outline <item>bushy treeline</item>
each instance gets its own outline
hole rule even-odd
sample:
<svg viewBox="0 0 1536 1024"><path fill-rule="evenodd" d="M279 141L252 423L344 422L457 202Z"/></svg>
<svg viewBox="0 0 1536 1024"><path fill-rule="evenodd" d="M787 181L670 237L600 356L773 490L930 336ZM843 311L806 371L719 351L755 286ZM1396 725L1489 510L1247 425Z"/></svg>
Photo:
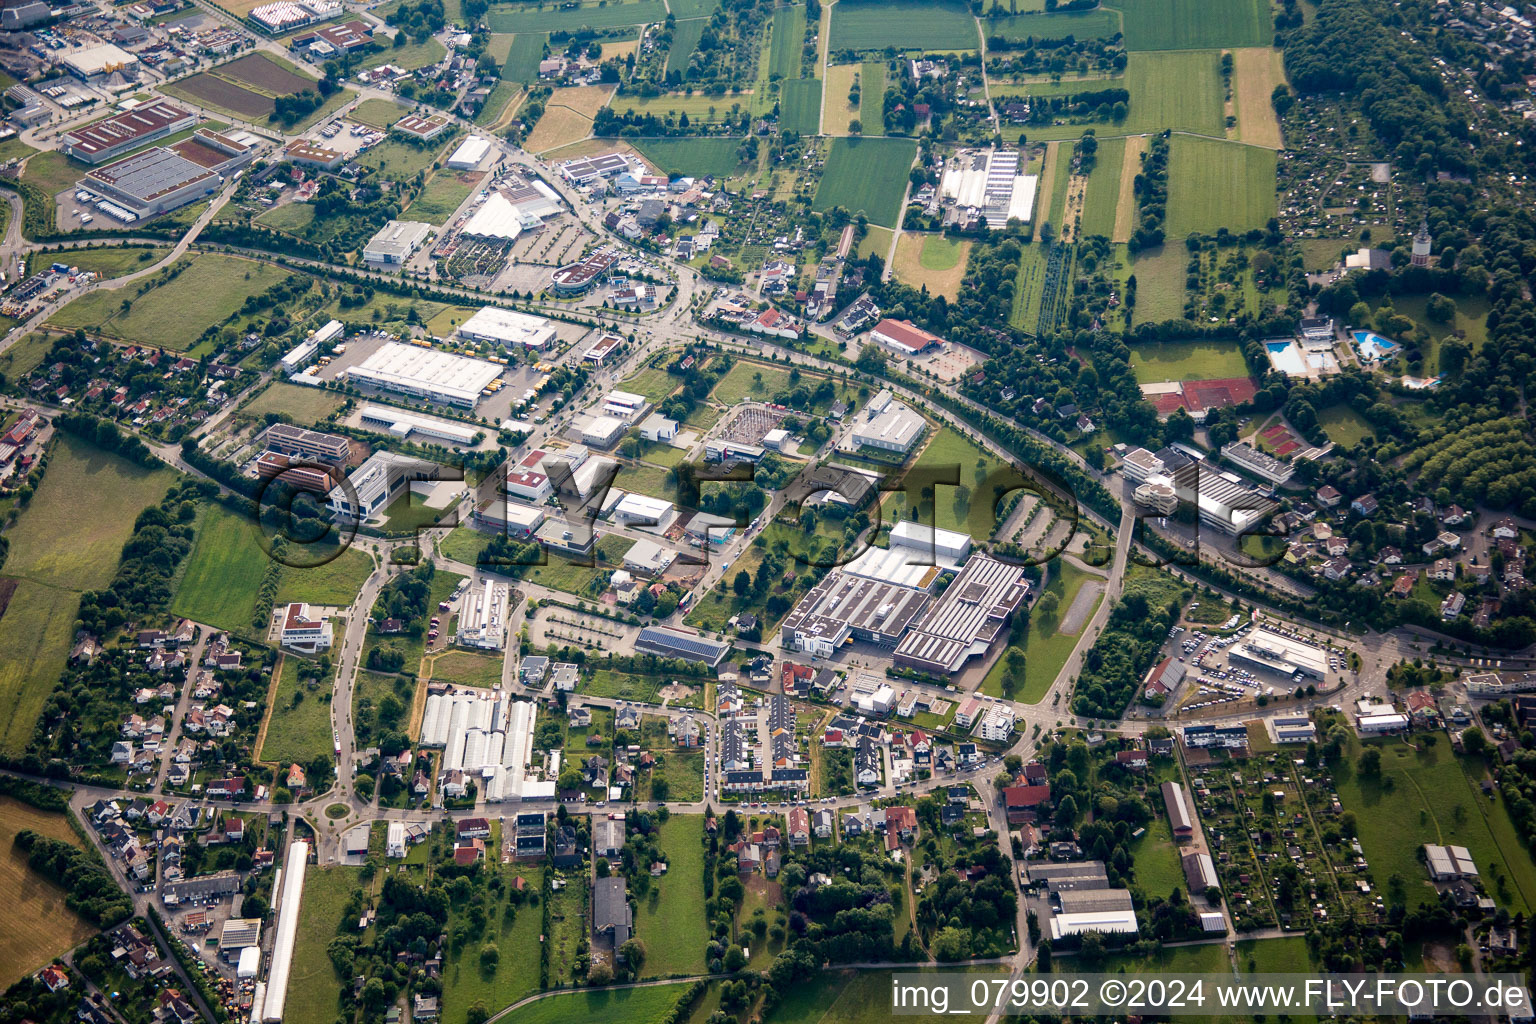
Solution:
<svg viewBox="0 0 1536 1024"><path fill-rule="evenodd" d="M94 852L79 848L65 841L53 839L29 829L16 834L15 845L27 853L29 867L53 881L65 890L65 902L70 909L97 927L106 928L125 920L132 914L132 903Z"/></svg>

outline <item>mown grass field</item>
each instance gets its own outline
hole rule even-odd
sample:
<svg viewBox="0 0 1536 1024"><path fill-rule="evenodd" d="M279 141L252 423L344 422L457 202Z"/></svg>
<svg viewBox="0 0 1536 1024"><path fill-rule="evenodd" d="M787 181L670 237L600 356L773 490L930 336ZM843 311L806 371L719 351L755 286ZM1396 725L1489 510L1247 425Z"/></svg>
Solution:
<svg viewBox="0 0 1536 1024"><path fill-rule="evenodd" d="M861 88L859 115L864 132L871 135L881 135L885 134L884 113L884 103L887 67L884 61L865 61L860 74Z"/></svg>
<svg viewBox="0 0 1536 1024"><path fill-rule="evenodd" d="M654 138L629 140L634 146L659 172L672 176L679 175L729 177L740 172L743 168L736 154L740 142L732 138ZM723 111L729 105L717 102Z"/></svg>
<svg viewBox="0 0 1536 1024"><path fill-rule="evenodd" d="M485 688L493 688L500 685L502 677L502 663L501 658L462 650L451 650L445 654L435 657L432 662L431 677L464 685Z"/></svg>
<svg viewBox="0 0 1536 1024"><path fill-rule="evenodd" d="M1167 898L1175 889L1184 889L1186 885L1179 854L1166 818L1158 818L1148 825L1146 834L1130 845L1134 868L1134 884L1149 897Z"/></svg>
<svg viewBox="0 0 1536 1024"><path fill-rule="evenodd" d="M813 202L813 210L820 212L841 206L853 213L864 212L872 224L894 228L901 213L900 207L908 182L908 174L916 154L916 144L912 140L891 138L838 138L831 142L824 172Z"/></svg>
<svg viewBox="0 0 1536 1024"><path fill-rule="evenodd" d="M704 17L677 22L672 34L672 42L667 55L666 72L670 74L674 72L681 74L687 69L690 56L697 47L709 22Z"/></svg>
<svg viewBox="0 0 1536 1024"><path fill-rule="evenodd" d="M80 597L75 591L26 580L14 580L0 576L0 594L11 590L5 611L0 616L0 713L6 725L0 732L0 752L18 757L29 743L44 704L61 675L70 649Z"/></svg>
<svg viewBox="0 0 1536 1024"><path fill-rule="evenodd" d="M243 421L261 420L269 413L287 414L296 425L311 426L325 419L346 401L342 396L317 388L276 382L237 411L236 418Z"/></svg>
<svg viewBox="0 0 1536 1024"><path fill-rule="evenodd" d="M95 930L65 905L65 891L29 869L26 853L15 847L15 836L26 829L79 847L80 843L63 813L42 811L9 797L0 797L0 898L6 907L7 925L0 937L0 987L6 988L27 975L48 965L54 958L82 942Z"/></svg>
<svg viewBox="0 0 1536 1024"><path fill-rule="evenodd" d="M1403 740L1372 741L1381 750L1381 777L1368 779L1344 766L1334 774L1343 807L1356 813L1360 841L1379 887L1398 875L1405 883L1410 906L1431 904L1437 896L1415 851L1424 843L1463 845L1469 849L1481 873L1481 879L1495 900L1513 913L1529 913L1536 900L1536 865L1520 842L1500 794L1485 798L1477 790L1475 778L1481 778L1483 768L1471 759L1458 759L1445 742L1416 750ZM1356 739L1350 743L1351 765L1355 765L1365 745Z"/></svg>
<svg viewBox="0 0 1536 1024"><path fill-rule="evenodd" d="M439 139L431 147L422 148L399 138L388 138L359 156L356 161L361 166L378 170L386 177L392 180L402 181L414 178L418 173L428 170L445 150L446 146L457 141L458 132L452 129L447 135Z"/></svg>
<svg viewBox="0 0 1536 1024"><path fill-rule="evenodd" d="M1000 36L1011 41L1017 41L1032 37L1039 39L1062 39L1070 35L1077 39L1108 38L1120 32L1121 19L1116 11L1099 8L1092 10L1021 14L983 20L983 31L987 37Z"/></svg>
<svg viewBox="0 0 1536 1024"><path fill-rule="evenodd" d="M1138 279L1137 303L1134 313L1134 323L1155 323L1182 317L1185 303L1187 252L1182 244L1166 244L1153 249L1143 250L1134 257L1132 268Z"/></svg>
<svg viewBox="0 0 1536 1024"><path fill-rule="evenodd" d="M668 14L662 0L585 0L579 7L567 9L564 4L551 5L550 9L541 9L542 5L521 5L493 8L485 18L492 32L526 33L531 32L546 33L559 30L574 31L583 28L602 29L663 22Z"/></svg>
<svg viewBox="0 0 1536 1024"><path fill-rule="evenodd" d="M912 467L913 471L957 471L959 484L969 489L970 497L962 502L958 485L939 484L932 500L923 498L914 484L910 493L898 490L882 494L881 511L882 521L888 523L911 518L909 510L913 502L917 504L919 521L932 524L941 529L966 533L979 541L989 537L997 522L989 491L983 495L981 478L999 471L1001 463L980 449L975 443L947 426L935 429L930 425L925 445Z"/></svg>
<svg viewBox="0 0 1536 1024"><path fill-rule="evenodd" d="M204 253L179 260L176 265L186 267L176 277L139 297L136 284L117 290L99 290L75 300L54 314L49 324L67 329L84 328L124 342L151 345L179 351L192 346L204 329L238 311L246 299L292 276L290 272L266 263L218 253ZM130 307L125 311L121 306L126 300Z"/></svg>
<svg viewBox="0 0 1536 1024"><path fill-rule="evenodd" d="M1151 343L1131 347L1131 364L1139 383L1234 378L1248 376L1247 365L1236 342L1213 342L1192 341Z"/></svg>
<svg viewBox="0 0 1536 1024"><path fill-rule="evenodd" d="M599 989L555 996L530 1003L511 1012L501 1018L499 1024L610 1024L615 1021L622 1021L626 1024L656 1024L668 1016L690 983L679 982L675 984L625 989Z"/></svg>
<svg viewBox="0 0 1536 1024"><path fill-rule="evenodd" d="M834 51L848 49L864 52L894 47L899 50L962 50L978 48L980 42L975 21L965 5L948 0L842 0L832 7L830 48Z"/></svg>
<svg viewBox="0 0 1536 1024"><path fill-rule="evenodd" d="M54 254L54 258L84 272L96 272L102 279L110 280L151 266L166 256L171 250L167 247L114 247L108 248L81 250L60 254Z"/></svg>
<svg viewBox="0 0 1536 1024"><path fill-rule="evenodd" d="M213 627L249 634L253 632L252 617L255 609L256 591L269 558L260 545L255 524L217 505L212 505L203 512L194 546L171 606L173 613Z"/></svg>
<svg viewBox="0 0 1536 1024"><path fill-rule="evenodd" d="M1079 639L1080 633L1061 633L1058 627L1085 583L1101 579L1057 558L1049 567L1050 578L1044 591L1057 595L1058 612L1050 617L1032 613L1022 648L1026 658L1023 684L1010 698L1026 703L1038 703L1044 698ZM1000 657L983 681L982 692L1004 697L1002 662ZM1094 601L1093 610L1102 599L1102 594Z"/></svg>
<svg viewBox="0 0 1536 1024"><path fill-rule="evenodd" d="M706 948L712 935L703 911L703 817L699 815L673 815L660 827L660 846L668 859L668 872L652 881L649 893L637 900L634 925L636 936L646 944L646 956L643 971L645 978L706 973Z"/></svg>
<svg viewBox="0 0 1536 1024"><path fill-rule="evenodd" d="M795 79L800 75L802 50L807 26L805 5L798 5L778 8L772 15L772 31L768 63L769 73L785 80Z"/></svg>
<svg viewBox="0 0 1536 1024"><path fill-rule="evenodd" d="M1213 234L1223 226L1235 234L1263 226L1276 212L1276 157L1273 150L1188 136L1175 136L1170 143L1167 236L1170 242L1180 241L1191 232Z"/></svg>
<svg viewBox="0 0 1536 1024"><path fill-rule="evenodd" d="M1239 139L1245 143L1279 150L1284 144L1283 135L1271 98L1276 86L1286 81L1281 52L1273 47L1242 47L1233 51L1234 63L1233 89Z"/></svg>
<svg viewBox="0 0 1536 1024"><path fill-rule="evenodd" d="M7 534L11 546L5 569L9 575L75 591L102 589L111 581L138 513L163 498L176 476L169 468L147 469L63 433L52 445L48 469L30 504Z"/></svg>
<svg viewBox="0 0 1536 1024"><path fill-rule="evenodd" d="M855 80L859 80L862 88L862 74L863 64L828 65L824 82L825 108L822 132L827 135L844 136L848 134L851 121L857 118L862 119L860 107L849 102L848 97Z"/></svg>
<svg viewBox="0 0 1536 1024"><path fill-rule="evenodd" d="M1126 47L1131 50L1174 50L1268 45L1272 39L1273 25L1267 0L1106 0L1105 6L1122 12Z"/></svg>
<svg viewBox="0 0 1536 1024"><path fill-rule="evenodd" d="M781 84L781 107L780 128L804 135L813 135L819 132L822 96L822 81L813 78L788 80Z"/></svg>
<svg viewBox="0 0 1536 1024"><path fill-rule="evenodd" d="M917 288L926 287L930 294L941 294L952 300L957 297L963 279L971 242L948 238L941 235L905 232L898 239L893 271L899 279Z"/></svg>
<svg viewBox="0 0 1536 1024"><path fill-rule="evenodd" d="M366 56L358 66L366 68L387 64L392 64L404 70L413 70L437 64L446 55L446 48L436 39L430 38L420 44L412 41L400 46L390 46L383 52Z"/></svg>
<svg viewBox="0 0 1536 1024"><path fill-rule="evenodd" d="M408 112L408 108L394 101L378 98L371 98L360 103L347 115L348 119L380 129L387 129Z"/></svg>
<svg viewBox="0 0 1536 1024"><path fill-rule="evenodd" d="M525 149L534 152L541 152L582 140L589 136L595 115L607 102L613 91L612 86L583 86L555 90L546 102L546 111L526 140Z"/></svg>
<svg viewBox="0 0 1536 1024"><path fill-rule="evenodd" d="M423 221L439 226L448 220L469 195L482 177L479 172L465 173L452 171L445 168L432 176L408 208L409 219Z"/></svg>
<svg viewBox="0 0 1536 1024"><path fill-rule="evenodd" d="M1374 433L1374 427L1357 412L1345 405L1335 405L1319 410L1317 415L1318 421L1330 439L1337 443L1351 446L1357 444L1366 436Z"/></svg>
<svg viewBox="0 0 1536 1024"><path fill-rule="evenodd" d="M1105 140L1099 143L1094 167L1088 178L1081 219L1080 231L1082 236L1099 235L1110 238L1114 233L1120 193L1120 184L1126 141L1122 138Z"/></svg>
<svg viewBox="0 0 1536 1024"><path fill-rule="evenodd" d="M526 85L538 79L538 66L543 57L547 36L546 32L519 32L512 40L502 71L502 79Z"/></svg>
<svg viewBox="0 0 1536 1024"><path fill-rule="evenodd" d="M1030 127L1027 133L1031 141L1075 141L1087 127L1093 127L1100 136L1153 133L1168 129L1221 136L1224 131L1223 91L1219 71L1219 51L1211 50L1130 53L1125 76L1113 80L1071 79L1038 85L995 87L992 91L994 103L1035 94L1067 95L1110 88L1124 88L1130 93L1129 113L1123 122L1094 122Z"/></svg>
<svg viewBox="0 0 1536 1024"><path fill-rule="evenodd" d="M343 921L343 912L354 890L365 887L359 868L335 866L322 869L313 865L306 871L300 920L285 1006L285 1019L293 1024L332 1024L340 1011L341 984L326 950L331 941L339 934L355 934L356 920Z"/></svg>

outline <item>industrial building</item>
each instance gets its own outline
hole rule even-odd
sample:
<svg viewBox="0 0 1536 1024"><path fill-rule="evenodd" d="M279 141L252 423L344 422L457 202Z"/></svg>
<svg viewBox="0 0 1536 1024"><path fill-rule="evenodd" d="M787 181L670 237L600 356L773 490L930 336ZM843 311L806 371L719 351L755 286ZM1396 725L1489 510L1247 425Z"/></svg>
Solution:
<svg viewBox="0 0 1536 1024"><path fill-rule="evenodd" d="M1306 714L1273 715L1265 720L1266 729L1272 742L1279 744L1288 744L1307 743L1315 740L1317 733L1315 725Z"/></svg>
<svg viewBox="0 0 1536 1024"><path fill-rule="evenodd" d="M1131 910L1119 910L1093 913L1073 913L1053 915L1050 920L1050 937L1055 941L1065 937L1093 932L1104 934L1136 934L1137 926L1135 912Z"/></svg>
<svg viewBox="0 0 1536 1024"><path fill-rule="evenodd" d="M84 81L93 82L117 72L132 72L139 64L139 57L111 43L100 43L60 55L59 62L74 76Z"/></svg>
<svg viewBox="0 0 1536 1024"><path fill-rule="evenodd" d="M420 740L421 746L443 748L442 773L460 772L480 777L485 801L494 802L554 799L555 783L529 774L536 706L528 701L515 701L497 691L474 690L432 694L427 699Z"/></svg>
<svg viewBox="0 0 1536 1024"><path fill-rule="evenodd" d="M611 415L604 415L592 419L582 430L582 444L605 450L610 449L622 439L628 428L628 421Z"/></svg>
<svg viewBox="0 0 1536 1024"><path fill-rule="evenodd" d="M1326 677L1328 662L1325 650L1299 640L1292 639L1264 628L1255 628L1245 637L1233 644L1228 653L1231 660L1278 674L1294 677L1307 677L1320 680Z"/></svg>
<svg viewBox="0 0 1536 1024"><path fill-rule="evenodd" d="M556 339L555 330L547 318L486 305L458 327L457 334L467 340L497 344L508 350L525 349L540 351L553 344Z"/></svg>
<svg viewBox="0 0 1536 1024"><path fill-rule="evenodd" d="M692 631L662 626L649 626L641 630L633 645L637 651L702 663L714 667L724 660L730 649L730 644L713 640Z"/></svg>
<svg viewBox="0 0 1536 1024"><path fill-rule="evenodd" d="M1083 913L1098 913L1107 911L1130 910L1134 908L1133 900L1129 891L1124 889L1065 890L1057 895L1060 906L1060 913L1066 914Z"/></svg>
<svg viewBox="0 0 1536 1024"><path fill-rule="evenodd" d="M558 165L558 172L571 184L581 186L588 185L601 180L615 177L631 170L630 162L623 154L611 153L598 156L570 160Z"/></svg>
<svg viewBox="0 0 1536 1024"><path fill-rule="evenodd" d="M72 158L93 165L114 159L129 150L197 124L195 114L163 100L153 100L128 111L116 114L68 132L61 136L59 149Z"/></svg>
<svg viewBox="0 0 1536 1024"><path fill-rule="evenodd" d="M154 147L90 172L78 181L82 188L105 196L130 216L116 218L127 222L150 218L175 209L217 191L223 181L219 174L166 148ZM117 216L110 208L107 213Z"/></svg>
<svg viewBox="0 0 1536 1024"><path fill-rule="evenodd" d="M896 644L931 601L929 595L921 590L853 575L834 569L821 579L790 612L782 625L781 642L785 648L827 658L850 639L883 644Z"/></svg>
<svg viewBox="0 0 1536 1024"><path fill-rule="evenodd" d="M443 134L451 125L450 119L444 115L436 114L425 116L407 114L391 125L391 129L421 141L429 141Z"/></svg>
<svg viewBox="0 0 1536 1024"><path fill-rule="evenodd" d="M370 239L364 248L364 260L368 262L396 265L404 264L428 238L433 226L422 222L391 220Z"/></svg>
<svg viewBox="0 0 1536 1024"><path fill-rule="evenodd" d="M337 0L303 0L299 2L281 0L254 8L249 15L250 20L261 28L274 35L284 33L316 23L340 16L344 13L344 6Z"/></svg>
<svg viewBox="0 0 1536 1024"><path fill-rule="evenodd" d="M478 431L470 427L412 414L388 406L366 405L360 411L360 422L365 426L405 439L415 436L420 439L453 447L470 447Z"/></svg>
<svg viewBox="0 0 1536 1024"><path fill-rule="evenodd" d="M1181 863L1185 877L1188 893L1192 896L1203 894L1207 889L1220 887L1220 880L1211 857L1207 852L1190 852L1182 856Z"/></svg>
<svg viewBox="0 0 1536 1024"><path fill-rule="evenodd" d="M546 519L542 510L493 496L478 503L470 517L476 525L525 541L531 539Z"/></svg>
<svg viewBox="0 0 1536 1024"><path fill-rule="evenodd" d="M896 665L942 676L952 675L972 657L985 655L1029 593L1030 583L1024 574L1024 567L1002 561L982 552L970 556L958 576L899 639L893 655Z"/></svg>
<svg viewBox="0 0 1536 1024"><path fill-rule="evenodd" d="M506 643L509 591L507 585L483 578L470 586L461 601L457 629L457 642L462 646L491 650L504 650Z"/></svg>
<svg viewBox="0 0 1536 1024"><path fill-rule="evenodd" d="M852 430L852 443L857 448L867 447L904 455L910 452L927 430L927 424L922 416L894 398L890 389L883 389L864 408L864 417Z"/></svg>
<svg viewBox="0 0 1536 1024"><path fill-rule="evenodd" d="M640 540L635 542L623 557L623 568L634 574L653 578L661 576L677 558L677 552L652 541Z"/></svg>
<svg viewBox="0 0 1536 1024"><path fill-rule="evenodd" d="M840 567L844 573L931 593L940 577L945 573L956 571L970 553L972 542L968 535L936 528L908 520L902 520L891 527L888 548L868 547L856 558Z"/></svg>
<svg viewBox="0 0 1536 1024"><path fill-rule="evenodd" d="M1479 873L1474 860L1468 849L1462 846L1449 846L1427 843L1424 847L1426 862L1431 878L1436 881L1452 881L1464 878L1477 878Z"/></svg>
<svg viewBox="0 0 1536 1024"><path fill-rule="evenodd" d="M1222 456L1241 468L1256 475L1273 484L1280 485L1290 480L1294 472L1292 465L1281 461L1265 453L1242 441L1233 441L1220 448Z"/></svg>
<svg viewBox="0 0 1536 1024"><path fill-rule="evenodd" d="M1026 862L1025 869L1029 886L1043 886L1049 891L1057 894L1075 891L1100 891L1109 889L1105 863L1099 860L1070 862Z"/></svg>
<svg viewBox="0 0 1536 1024"><path fill-rule="evenodd" d="M422 399L429 402L473 409L490 383L501 376L503 369L499 364L440 351L391 341L382 346L362 363L342 372L346 380Z"/></svg>
<svg viewBox="0 0 1536 1024"><path fill-rule="evenodd" d="M339 520L361 522L384 509L412 482L434 479L438 468L432 464L381 449L373 453L365 462L350 473L345 486L338 486L329 493L327 505L331 515Z"/></svg>
<svg viewBox="0 0 1536 1024"><path fill-rule="evenodd" d="M508 241L515 239L524 231L538 228L544 220L562 213L559 196L545 182L534 180L529 184L513 178L486 192L460 230L463 237Z"/></svg>
<svg viewBox="0 0 1536 1024"><path fill-rule="evenodd" d="M288 161L300 166L329 171L335 171L346 159L344 153L301 139L289 144L284 151L284 158Z"/></svg>
<svg viewBox="0 0 1536 1024"><path fill-rule="evenodd" d="M490 140L479 135L471 134L457 147L447 160L447 167L457 170L476 170L490 150L491 144Z"/></svg>
<svg viewBox="0 0 1536 1024"><path fill-rule="evenodd" d="M971 210L991 228L1002 229L1011 218L1027 224L1031 221L1038 183L1038 176L1019 173L1020 155L1017 149L960 150L947 162L940 183L941 195L959 210Z"/></svg>
<svg viewBox="0 0 1536 1024"><path fill-rule="evenodd" d="M303 896L304 883L310 851L309 843L295 840L289 846L281 876L281 891L277 898L277 931L260 1019L267 1024L279 1024L283 1019Z"/></svg>
<svg viewBox="0 0 1536 1024"><path fill-rule="evenodd" d="M1121 471L1125 478L1137 484L1152 482L1171 484L1178 499L1184 502L1197 503L1200 522L1231 535L1250 531L1278 509L1278 504L1255 491L1234 474L1206 468L1203 462L1173 447L1167 447L1154 454L1141 448L1133 449L1124 456Z"/></svg>

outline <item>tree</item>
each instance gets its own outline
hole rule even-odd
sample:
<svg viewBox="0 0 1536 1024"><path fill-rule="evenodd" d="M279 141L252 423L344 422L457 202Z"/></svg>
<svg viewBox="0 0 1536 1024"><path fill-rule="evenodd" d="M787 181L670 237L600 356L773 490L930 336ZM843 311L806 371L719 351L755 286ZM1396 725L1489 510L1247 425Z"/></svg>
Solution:
<svg viewBox="0 0 1536 1024"><path fill-rule="evenodd" d="M744 597L748 594L752 586L752 580L748 572L744 568L736 574L733 580L732 588L736 595Z"/></svg>
<svg viewBox="0 0 1536 1024"><path fill-rule="evenodd" d="M1378 747L1370 747L1362 752L1359 761L1359 771L1362 777L1369 778L1379 778L1381 773L1381 754Z"/></svg>
<svg viewBox="0 0 1536 1024"><path fill-rule="evenodd" d="M488 942L482 946L479 957L481 969L488 972L494 971L499 962L499 947L494 943Z"/></svg>
<svg viewBox="0 0 1536 1024"><path fill-rule="evenodd" d="M1426 304L1426 313L1430 319L1439 323L1449 323L1453 321L1457 311L1456 303L1451 298L1437 292L1431 295Z"/></svg>
<svg viewBox="0 0 1536 1024"><path fill-rule="evenodd" d="M860 119L854 118L849 123L849 133L856 136L862 134L863 128L862 123Z"/></svg>
<svg viewBox="0 0 1536 1024"><path fill-rule="evenodd" d="M935 959L941 961L955 961L969 956L970 936L968 932L958 927L948 926L938 932L932 943L932 952Z"/></svg>
<svg viewBox="0 0 1536 1024"><path fill-rule="evenodd" d="M1044 621L1053 620L1059 606L1059 598L1055 592L1048 591L1041 596L1036 605L1034 611Z"/></svg>
<svg viewBox="0 0 1536 1024"><path fill-rule="evenodd" d="M618 950L618 955L632 975L637 975L646 958L646 948L642 940L638 938L632 938L622 943Z"/></svg>

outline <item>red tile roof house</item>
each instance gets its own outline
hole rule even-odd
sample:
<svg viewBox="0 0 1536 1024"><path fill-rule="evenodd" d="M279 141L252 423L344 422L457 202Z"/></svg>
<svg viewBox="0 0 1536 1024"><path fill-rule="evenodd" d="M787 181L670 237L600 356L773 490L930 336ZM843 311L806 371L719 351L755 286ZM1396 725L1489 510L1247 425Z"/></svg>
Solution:
<svg viewBox="0 0 1536 1024"><path fill-rule="evenodd" d="M1011 825L1035 821L1040 808L1048 804L1050 799L1049 785L1006 786L1003 791L1004 802L1007 819Z"/></svg>
<svg viewBox="0 0 1536 1024"><path fill-rule="evenodd" d="M810 841L810 824L808 811L801 807L794 807L787 812L789 840L791 846L807 846Z"/></svg>
<svg viewBox="0 0 1536 1024"><path fill-rule="evenodd" d="M485 855L485 843L479 839L472 839L463 845L457 846L454 851L454 863L459 866L467 866L472 865L483 859Z"/></svg>

